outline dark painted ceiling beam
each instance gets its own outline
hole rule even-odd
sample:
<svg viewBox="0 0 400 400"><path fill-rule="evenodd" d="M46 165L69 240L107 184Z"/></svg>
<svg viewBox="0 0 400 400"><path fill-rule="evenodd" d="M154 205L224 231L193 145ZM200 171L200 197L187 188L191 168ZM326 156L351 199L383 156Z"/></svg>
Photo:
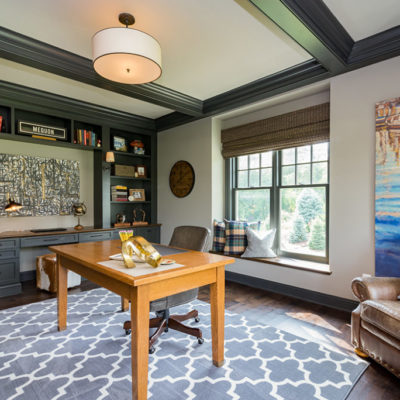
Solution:
<svg viewBox="0 0 400 400"><path fill-rule="evenodd" d="M204 105L204 117L215 115L232 109L241 107L258 101L267 99L273 96L295 89L299 87L329 78L331 74L315 60L308 61L280 72L255 81L209 99L205 100ZM198 118L183 115L175 112L156 119L156 129L159 131L169 129L176 126L191 122Z"/></svg>
<svg viewBox="0 0 400 400"><path fill-rule="evenodd" d="M346 60L352 46L347 33L335 19L337 23L333 20L333 16L327 8L323 5L322 1L308 2L297 0L247 0L255 6L267 17L277 25L301 46L324 67L330 72L334 74L340 73L346 70ZM332 32L341 37L340 44L335 41L329 40ZM323 22L330 21L327 26L317 22L320 18ZM316 29L321 26L325 29ZM331 32L325 31L328 27Z"/></svg>
<svg viewBox="0 0 400 400"><path fill-rule="evenodd" d="M152 83L140 85L129 85L116 83L105 79L101 77L94 71L91 60L48 44L10 30L0 27L0 57L22 64L52 73L84 83L150 103L154 104L194 116L202 116L203 101L165 87Z"/></svg>

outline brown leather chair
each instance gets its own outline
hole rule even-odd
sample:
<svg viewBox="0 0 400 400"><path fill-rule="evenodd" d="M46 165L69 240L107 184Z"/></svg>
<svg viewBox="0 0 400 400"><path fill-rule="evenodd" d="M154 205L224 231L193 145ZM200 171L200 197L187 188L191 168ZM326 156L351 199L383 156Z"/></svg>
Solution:
<svg viewBox="0 0 400 400"><path fill-rule="evenodd" d="M386 368L400 379L400 278L366 277L361 278L355 278L352 282L352 289L354 293L360 301L359 306L352 312L351 327L351 340L357 354L363 357L370 357Z"/></svg>
<svg viewBox="0 0 400 400"><path fill-rule="evenodd" d="M196 299L198 295L198 287L181 293L176 294L150 302L150 311L155 313L157 317L150 320L150 328L156 328L156 330L149 339L149 350L150 354L154 353L155 349L153 345L161 334L168 331L169 328L196 337L199 344L203 344L204 340L200 329L187 326L181 323L193 317L199 323L198 310L193 310L184 315L170 315L170 308L188 303ZM199 251L203 251L207 250L207 244L211 233L209 229L203 227L191 226L180 226L175 228L168 246L184 249ZM131 331L131 321L125 321L123 327L128 335Z"/></svg>

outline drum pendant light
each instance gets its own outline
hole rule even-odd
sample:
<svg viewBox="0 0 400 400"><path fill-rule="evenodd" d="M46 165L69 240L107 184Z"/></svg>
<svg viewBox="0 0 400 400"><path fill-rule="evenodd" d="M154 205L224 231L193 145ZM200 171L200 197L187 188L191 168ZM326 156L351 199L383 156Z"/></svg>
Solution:
<svg viewBox="0 0 400 400"><path fill-rule="evenodd" d="M96 72L103 77L112 81L128 84L141 84L151 82L159 78L162 72L161 65L161 47L157 40L145 32L129 28L135 21L134 17L130 14L126 13L119 14L119 20L125 27L106 28L97 32L92 39L93 65Z"/></svg>

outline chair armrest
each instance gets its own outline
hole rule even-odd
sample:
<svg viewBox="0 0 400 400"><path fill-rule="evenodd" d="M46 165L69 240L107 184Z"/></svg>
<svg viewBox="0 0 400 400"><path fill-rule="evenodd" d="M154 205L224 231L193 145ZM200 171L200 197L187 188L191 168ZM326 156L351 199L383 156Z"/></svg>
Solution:
<svg viewBox="0 0 400 400"><path fill-rule="evenodd" d="M400 293L400 278L372 277L359 277L352 280L352 288L353 292L357 298L361 301L370 300L397 300Z"/></svg>

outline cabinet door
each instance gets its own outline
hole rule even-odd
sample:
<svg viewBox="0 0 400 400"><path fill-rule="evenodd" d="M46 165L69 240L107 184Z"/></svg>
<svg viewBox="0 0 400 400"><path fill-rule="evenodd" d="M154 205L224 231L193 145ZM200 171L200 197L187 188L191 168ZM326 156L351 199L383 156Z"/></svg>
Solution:
<svg viewBox="0 0 400 400"><path fill-rule="evenodd" d="M10 283L19 282L19 263L18 259L13 259L15 260L0 260L0 286L5 285Z"/></svg>
<svg viewBox="0 0 400 400"><path fill-rule="evenodd" d="M134 228L135 235L144 237L144 238L150 242L155 243L159 243L160 241L160 231L158 226L155 226L151 227L138 227Z"/></svg>

